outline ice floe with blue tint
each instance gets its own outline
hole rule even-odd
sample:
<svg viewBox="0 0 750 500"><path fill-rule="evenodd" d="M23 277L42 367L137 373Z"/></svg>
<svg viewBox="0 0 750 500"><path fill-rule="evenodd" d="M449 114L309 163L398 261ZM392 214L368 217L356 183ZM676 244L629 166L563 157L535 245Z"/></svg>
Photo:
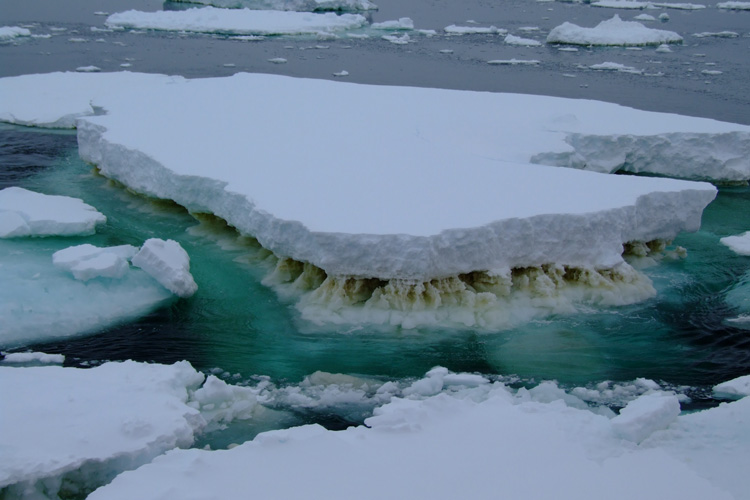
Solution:
<svg viewBox="0 0 750 500"><path fill-rule="evenodd" d="M564 23L551 30L547 38L547 43L558 44L567 44L592 46L627 46L658 45L666 43L682 43L683 39L680 35L674 32L649 28L635 21L623 21L616 14L613 18L600 22L595 28L585 28L569 22Z"/></svg>

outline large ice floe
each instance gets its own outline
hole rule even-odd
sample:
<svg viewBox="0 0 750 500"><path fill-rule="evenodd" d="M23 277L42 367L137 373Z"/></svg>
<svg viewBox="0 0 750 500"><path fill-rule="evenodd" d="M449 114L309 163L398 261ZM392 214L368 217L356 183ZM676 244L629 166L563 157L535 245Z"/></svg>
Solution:
<svg viewBox="0 0 750 500"><path fill-rule="evenodd" d="M14 431L0 433L0 495L4 498L65 498L86 496L91 499L244 498L249 490L273 498L328 498L477 498L599 498L603 490L612 498L748 499L747 452L750 440L745 426L750 410L746 377L715 386L718 394L726 390L735 401L698 413L680 414L679 397L644 379L645 391L632 397L618 415L605 406L590 403L548 381L534 387L515 389L477 374L455 373L438 366L416 381L375 381L337 374L312 374L322 393L344 395L335 388L369 387L379 401L364 425L331 432L316 424L260 433L252 440L225 450L189 448L202 433L239 423L283 422L283 413L263 406L271 397L263 386L236 386L196 371L187 362L165 365L126 362L106 364L90 369L39 366L18 368L18 361L0 361L0 396L3 402L3 426ZM27 353L19 357L41 363L48 357L39 353Z"/></svg>
<svg viewBox="0 0 750 500"><path fill-rule="evenodd" d="M406 325L434 322L477 325L507 321L514 308L498 307L519 300L555 311L570 310L571 300L611 305L631 303L654 295L649 279L623 262L624 246L638 254L656 249L682 231L698 230L702 210L715 196L716 189L708 184L661 178L614 176L541 164L609 171L645 172L687 178L740 181L750 178L750 127L710 120L640 111L602 102L519 95L362 85L265 75L238 74L233 77L189 80L158 75L57 73L0 79L0 119L43 126L40 115L55 126L77 114L79 153L105 175L149 196L172 199L194 213L213 213L276 254L277 262L265 283L303 295L298 305L306 318L318 321L370 321ZM394 108L396 102L410 102L408 115ZM57 116L49 110L67 100Z"/></svg>
<svg viewBox="0 0 750 500"><path fill-rule="evenodd" d="M670 31L648 28L642 24L634 21L624 21L616 14L613 18L600 22L595 28L587 28L568 22L556 27L549 32L547 39L547 43L595 46L627 46L658 45L666 43L680 43L684 40L679 34Z"/></svg>
<svg viewBox="0 0 750 500"><path fill-rule="evenodd" d="M358 14L313 13L307 12L238 9L226 9L211 7L206 7L179 11L165 11L147 12L132 10L110 15L105 22L109 28L132 28L171 31L251 35L286 35L332 33L339 31L358 28L367 24L366 18Z"/></svg>
<svg viewBox="0 0 750 500"><path fill-rule="evenodd" d="M376 10L378 6L368 0L176 0L188 3L201 4L224 8L244 8L260 10L303 11L317 12L322 11L359 11Z"/></svg>

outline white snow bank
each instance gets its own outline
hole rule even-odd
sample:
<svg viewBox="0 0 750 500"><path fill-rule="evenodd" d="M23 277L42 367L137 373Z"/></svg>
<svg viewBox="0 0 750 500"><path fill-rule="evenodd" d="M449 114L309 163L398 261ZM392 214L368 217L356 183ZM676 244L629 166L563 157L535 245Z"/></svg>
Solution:
<svg viewBox="0 0 750 500"><path fill-rule="evenodd" d="M593 28L586 28L567 22L551 30L547 38L547 43L555 43L581 45L622 46L657 45L665 43L680 43L684 40L679 34L670 31L648 28L638 22L621 20L616 14L612 19L603 21Z"/></svg>
<svg viewBox="0 0 750 500"><path fill-rule="evenodd" d="M146 241L138 253L133 256L131 261L134 266L139 267L148 273L172 293L184 298L192 296L197 290L197 286L190 272L190 263L188 253L174 240L164 240L152 238Z"/></svg>
<svg viewBox="0 0 750 500"><path fill-rule="evenodd" d="M750 255L750 231L738 235L725 237L720 239L721 243L728 247L736 253L742 255Z"/></svg>
<svg viewBox="0 0 750 500"><path fill-rule="evenodd" d="M47 195L31 191L18 187L11 187L0 190L0 238L9 238L31 236L72 236L95 234L96 226L106 222L106 217L91 206L85 203L81 199L64 196Z"/></svg>
<svg viewBox="0 0 750 500"><path fill-rule="evenodd" d="M190 3L201 4L224 8L246 8L260 10L264 9L288 11L354 11L377 10L377 6L368 0L176 0Z"/></svg>
<svg viewBox="0 0 750 500"><path fill-rule="evenodd" d="M123 473L90 496L92 500L128 498L242 498L249 491L272 491L276 498L295 498L303 485L305 497L335 499L430 498L498 498L598 498L603 490L613 499L651 498L655 495L689 499L743 499L749 483L742 448L749 439L740 422L750 414L750 406L736 402L692 415L676 417L667 431L657 431L641 446L619 438L612 420L587 409L585 404L548 383L537 397L523 388L515 393L499 382L491 383L478 375L454 374L437 367L412 386L420 389L407 398L395 398L377 409L363 426L336 432L314 425L262 433L253 440L226 451L173 450L135 471ZM692 465L693 456L702 461L723 455L710 469ZM462 386L439 392L452 377L467 383ZM367 477L388 478L363 482L363 470ZM715 431L722 433L720 442L711 437ZM657 412L655 417L662 425L666 420ZM536 480L543 469L545 480ZM732 439L740 439L737 446L732 445Z"/></svg>
<svg viewBox="0 0 750 500"><path fill-rule="evenodd" d="M717 7L721 9L736 10L750 10L750 2L736 1L730 1L728 2L722 2L717 4Z"/></svg>
<svg viewBox="0 0 750 500"><path fill-rule="evenodd" d="M5 490L6 497L25 498L45 493L52 498L67 486L66 476L71 477L73 483L83 480L85 488L87 475L98 485L121 470L136 467L171 448L191 446L193 436L205 423L198 410L188 405L188 390L198 389L204 378L185 361L170 366L129 362L109 363L90 369L51 367L17 368L0 366L3 431L0 435L0 488L15 485Z"/></svg>
<svg viewBox="0 0 750 500"><path fill-rule="evenodd" d="M612 426L615 433L625 439L639 443L658 430L666 429L680 414L680 406L677 396L665 393L655 392L643 395L628 404L612 421Z"/></svg>
<svg viewBox="0 0 750 500"><path fill-rule="evenodd" d="M31 36L31 31L25 28L10 26L2 26L0 29L0 42L12 40L18 37L27 36Z"/></svg>
<svg viewBox="0 0 750 500"><path fill-rule="evenodd" d="M717 385L713 388L714 394L720 396L739 399L750 395L750 375L745 375Z"/></svg>
<svg viewBox="0 0 750 500"><path fill-rule="evenodd" d="M328 33L362 27L366 24L366 19L358 14L341 14L327 13L323 14L304 12L239 9L225 9L209 7L178 11L167 11L145 12L133 10L110 15L105 22L108 27L213 33L244 35L282 35Z"/></svg>

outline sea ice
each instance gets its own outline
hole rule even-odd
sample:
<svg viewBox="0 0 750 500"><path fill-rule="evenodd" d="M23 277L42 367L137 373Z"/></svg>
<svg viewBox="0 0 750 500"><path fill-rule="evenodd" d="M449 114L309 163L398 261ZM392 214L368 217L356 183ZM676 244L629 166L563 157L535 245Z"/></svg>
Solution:
<svg viewBox="0 0 750 500"><path fill-rule="evenodd" d="M748 485L744 444L749 441L740 422L750 414L750 405L736 402L688 416L674 416L674 396L658 396L670 404L648 402L650 408L666 406L668 411L650 413L661 428L669 417L672 424L667 431L657 431L640 447L619 437L615 420L591 411L581 401L548 383L536 397L524 388L515 393L505 385L467 374L454 374L438 366L411 387L420 388L408 396L392 398L360 426L341 431L328 431L316 424L259 434L255 439L225 451L173 450L134 471L123 473L88 497L92 500L113 499L187 497L241 498L248 490L271 491L280 498L294 498L299 492L299 481L287 481L288 476L304 479L305 497L334 499L431 498L498 498L498 494L512 498L598 498L603 490L613 499L652 498L654 493L688 499L742 499ZM690 463L691 456L722 458L706 470ZM440 390L451 377L467 383L458 389ZM386 480L362 483L362 470L369 471ZM711 432L722 425L720 447L712 440ZM729 450L723 449L733 438L741 442ZM544 469L544 481L532 480Z"/></svg>
<svg viewBox="0 0 750 500"><path fill-rule="evenodd" d="M84 281L99 277L110 278L122 278L129 269L128 261L137 253L138 249L131 245L101 248L88 244L71 247L55 252L52 257L54 266L71 272L76 279Z"/></svg>
<svg viewBox="0 0 750 500"><path fill-rule="evenodd" d="M750 255L750 231L738 235L732 236L728 236L720 239L720 242L725 245L738 254L743 255Z"/></svg>
<svg viewBox="0 0 750 500"><path fill-rule="evenodd" d="M173 293L184 298L192 296L197 290L197 286L190 272L190 263L188 254L176 241L152 238L146 241L138 252L132 257L131 261L134 266L141 268L157 280L162 285Z"/></svg>
<svg viewBox="0 0 750 500"><path fill-rule="evenodd" d="M260 10L303 11L354 11L377 10L377 6L368 0L176 0L191 3L207 5L223 8L246 8Z"/></svg>
<svg viewBox="0 0 750 500"><path fill-rule="evenodd" d="M64 364L65 356L61 354L50 354L39 352L19 352L17 353L9 353L3 354L0 358L0 362L4 365L22 365L26 366L31 365L42 365L55 364L59 365Z"/></svg>
<svg viewBox="0 0 750 500"><path fill-rule="evenodd" d="M612 420L612 426L614 431L618 436L636 443L640 443L656 431L664 429L674 422L680 413L680 406L678 398L674 395L657 392L645 394L630 402L626 407L621 410L619 415Z"/></svg>
<svg viewBox="0 0 750 500"><path fill-rule="evenodd" d="M738 1L730 1L728 2L722 2L717 4L717 7L721 9L734 10L750 10L750 2Z"/></svg>
<svg viewBox="0 0 750 500"><path fill-rule="evenodd" d="M75 96L92 87L93 101L79 100L78 134L80 155L107 175L149 196L172 199L194 212L214 213L245 234L251 235L280 258L276 275L318 292L307 305L337 302L342 305L369 302L375 312L402 307L416 294L422 307L460 306L483 307L519 288L544 297L573 282L604 292L599 298L609 304L628 303L654 294L651 285L622 261L623 243L672 238L682 231L698 229L702 210L716 194L711 185L663 179L604 175L532 164L537 163L610 171L622 170L706 179L750 179L750 128L703 119L640 111L600 102L534 96L362 85L254 74L198 80L144 76L151 84L134 84L134 74L122 73L121 85L113 74L54 74L0 79L0 116L10 120L39 123L47 101L64 100L70 85ZM410 102L410 112L392 121L392 102ZM389 147L370 148L373 136ZM146 120L154 126L147 131L135 125ZM199 131L189 125L198 122L212 127ZM91 116L92 106L106 112ZM108 82L109 96L102 89L101 82ZM48 122L57 123L58 117L47 115ZM329 137L341 138L333 148ZM362 101L379 105L362 108Z"/></svg>
<svg viewBox="0 0 750 500"><path fill-rule="evenodd" d="M623 46L658 45L665 43L681 43L684 39L676 33L669 31L648 28L641 24L633 21L623 21L616 15L611 19L603 21L593 28L585 28L566 22L550 31L547 38L547 43L556 43L580 45Z"/></svg>
<svg viewBox="0 0 750 500"><path fill-rule="evenodd" d="M189 391L199 389L204 377L184 361L173 365L144 364L128 361L120 363L108 363L92 369L63 368L58 366L16 368L0 365L3 431L0 436L0 492L6 498L39 498L45 493L54 499L71 484L90 488L114 476L119 471L136 467L173 448L191 446L195 432L206 424L199 411L188 404ZM87 480L99 481L92 484L87 484Z"/></svg>
<svg viewBox="0 0 750 500"><path fill-rule="evenodd" d="M9 238L29 236L73 236L93 234L97 226L106 222L106 217L91 206L76 198L41 194L18 187L10 187L0 190L0 238Z"/></svg>
<svg viewBox="0 0 750 500"><path fill-rule="evenodd" d="M21 27L9 26L2 26L0 29L0 42L3 42L15 39L15 38L25 36L31 36L30 30Z"/></svg>
<svg viewBox="0 0 750 500"><path fill-rule="evenodd" d="M746 396L750 396L750 375L745 375L717 385L713 388L714 395L715 394L722 397L728 397L734 399L740 399Z"/></svg>
<svg viewBox="0 0 750 500"><path fill-rule="evenodd" d="M506 44L520 46L526 46L531 47L542 46L541 42L532 39L524 38L508 34L505 38L504 41Z"/></svg>
<svg viewBox="0 0 750 500"><path fill-rule="evenodd" d="M463 26L451 25L444 28L444 31L449 35L479 34L506 34L507 30L498 28L494 26L487 27L469 26Z"/></svg>
<svg viewBox="0 0 750 500"><path fill-rule="evenodd" d="M225 9L209 7L178 11L165 11L145 12L133 10L110 15L106 21L107 26L112 27L146 29L170 31L180 31L244 35L281 35L329 33L362 27L366 24L366 18L358 14L311 13L307 12L237 9Z"/></svg>

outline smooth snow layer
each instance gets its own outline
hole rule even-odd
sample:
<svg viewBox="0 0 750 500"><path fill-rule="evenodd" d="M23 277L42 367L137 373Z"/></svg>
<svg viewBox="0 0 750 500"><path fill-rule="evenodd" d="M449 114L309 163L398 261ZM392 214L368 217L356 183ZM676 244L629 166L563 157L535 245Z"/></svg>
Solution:
<svg viewBox="0 0 750 500"><path fill-rule="evenodd" d="M89 475L100 484L119 470L137 467L169 449L191 446L194 432L206 424L198 410L188 405L188 390L198 389L204 378L185 361L170 366L127 362L109 363L90 369L61 368L57 366L26 368L0 367L0 399L2 403L2 432L0 436L0 488L15 485L5 492L8 498L30 498L44 491L53 495L65 487L64 474L74 474L74 478Z"/></svg>
<svg viewBox="0 0 750 500"><path fill-rule="evenodd" d="M69 271L77 280L86 281L96 278L112 278L117 279L122 278L129 269L128 260L134 256L139 249L131 245L125 245L114 247L99 248L89 244L70 247L56 252L52 256L55 267Z"/></svg>
<svg viewBox="0 0 750 500"><path fill-rule="evenodd" d="M739 399L750 395L750 375L745 375L719 384L714 387L713 390L716 395Z"/></svg>
<svg viewBox="0 0 750 500"><path fill-rule="evenodd" d="M124 72L121 86L113 75L104 75L112 93L108 97L97 91L94 103L108 114L79 119L79 142L81 157L99 166L104 174L150 196L173 199L194 212L213 212L278 255L313 264L333 276L428 279L481 270L500 271L549 263L609 269L621 263L622 243L634 240L670 239L681 231L698 229L702 208L716 195L713 186L662 179L604 175L533 165L528 161L610 170L624 169L707 177L729 166L737 172L722 174L750 178L747 151L750 135L747 127L694 118L639 111L605 103L534 96L359 85L265 75L239 74L229 78L190 80L165 78L151 85L127 85L135 76ZM36 110L43 109L42 88L50 100L64 98L67 86L99 88L98 74L51 74L1 80L0 88L14 88L11 100L15 119L36 119ZM393 102L410 102L409 111L393 121ZM375 139L386 147L372 148Z"/></svg>
<svg viewBox="0 0 750 500"><path fill-rule="evenodd" d="M96 226L106 222L106 217L91 206L76 198L41 194L18 187L11 187L0 190L0 238L9 238L31 236L72 236L93 234L96 230Z"/></svg>
<svg viewBox="0 0 750 500"><path fill-rule="evenodd" d="M223 9L210 7L178 11L167 11L145 12L133 10L111 15L106 19L106 26L113 27L160 30L247 35L316 34L322 32L332 32L363 27L367 22L363 16L356 14L337 15L333 13L322 14L305 12L257 10L243 9Z"/></svg>
<svg viewBox="0 0 750 500"><path fill-rule="evenodd" d="M656 45L667 43L680 43L684 40L679 34L670 31L648 28L641 24L633 21L623 21L616 15L611 19L603 21L593 28L586 28L567 22L551 30L547 38L548 43L572 44L576 45L625 46Z"/></svg>
<svg viewBox="0 0 750 500"><path fill-rule="evenodd" d="M670 409L671 424L667 430L656 431L639 446L618 437L615 420L591 411L583 401L547 383L531 390L521 389L515 393L502 384L469 374L454 374L438 367L413 384L412 392L376 409L367 425L336 432L313 425L263 433L251 441L226 451L173 450L137 470L119 475L113 482L94 492L89 499L244 498L248 491L272 492L275 498L297 498L302 488L305 497L335 499L429 498L433 499L484 498L599 498L603 491L614 500L640 498L722 499L747 498L746 447L749 439L741 423L750 411L750 406L740 401L692 415L676 417ZM643 408L660 409L663 403L642 395ZM701 467L707 458L722 458L713 467ZM721 445L713 440L711 432L721 432ZM660 425L667 421L658 415Z"/></svg>
<svg viewBox="0 0 750 500"><path fill-rule="evenodd" d="M738 235L725 237L720 239L720 242L725 245L738 254L743 255L750 255L750 231Z"/></svg>

